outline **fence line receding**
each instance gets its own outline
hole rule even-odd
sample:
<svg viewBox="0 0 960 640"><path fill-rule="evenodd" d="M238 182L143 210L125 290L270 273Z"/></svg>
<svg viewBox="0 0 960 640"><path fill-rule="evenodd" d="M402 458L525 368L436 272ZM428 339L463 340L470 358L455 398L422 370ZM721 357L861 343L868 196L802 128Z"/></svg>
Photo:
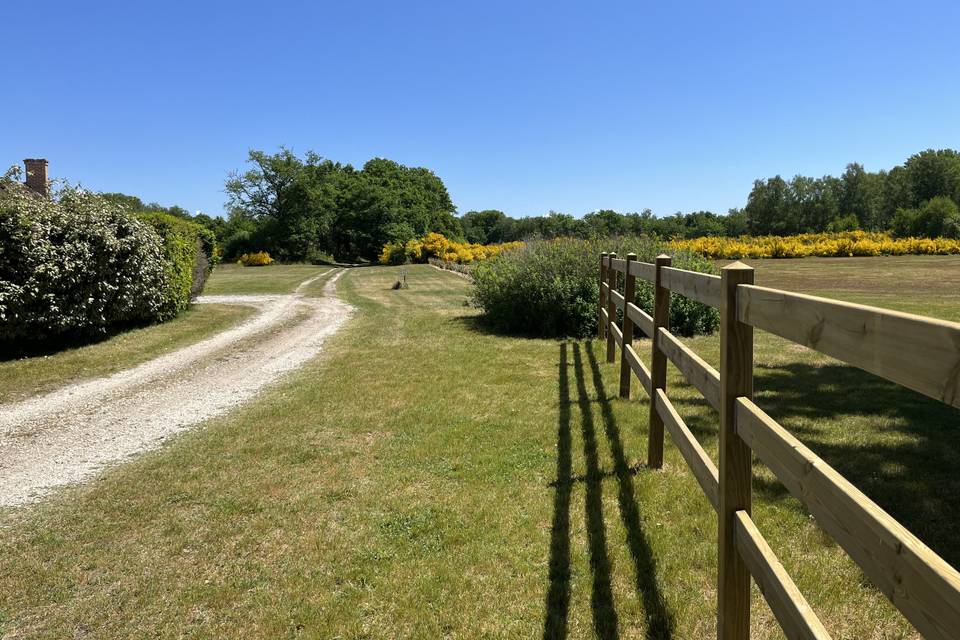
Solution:
<svg viewBox="0 0 960 640"><path fill-rule="evenodd" d="M636 377L650 398L650 423L647 465L661 467L665 427L718 516L718 586L717 633L719 640L749 639L750 579L756 582L788 638L831 638L751 518L753 454L766 465L912 624L925 638L946 640L960 635L960 573L753 403L753 328L772 333L830 356L955 407L960 407L960 324L753 285L753 269L739 262L723 267L719 276L673 268L669 256L658 256L654 263L638 262L634 253L622 258L604 252L600 258L599 338L606 340L608 361L613 363L620 350L620 397L630 398L632 377ZM720 370L715 370L669 330L671 292L720 310ZM715 465L669 400L666 387L666 362L670 361L719 414L719 460ZM636 278L654 285L653 316L635 305ZM631 344L638 330L651 339L651 361L648 369Z"/></svg>

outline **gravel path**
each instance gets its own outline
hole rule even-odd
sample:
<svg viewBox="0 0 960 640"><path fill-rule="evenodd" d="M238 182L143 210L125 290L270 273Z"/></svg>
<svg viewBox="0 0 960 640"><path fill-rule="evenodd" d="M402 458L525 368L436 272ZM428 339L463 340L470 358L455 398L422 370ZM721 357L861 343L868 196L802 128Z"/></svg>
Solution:
<svg viewBox="0 0 960 640"><path fill-rule="evenodd" d="M260 311L244 323L205 340L112 375L71 385L53 392L9 405L0 405L0 506L13 506L37 500L59 486L82 481L107 466L142 451L157 447L165 438L228 411L246 401L287 372L299 367L320 351L325 338L335 332L351 314L353 308L335 297L335 283L344 271L336 272L325 285L323 298L308 298L300 294L304 287L329 271L303 283L290 295L226 296L200 296L198 303L239 304L255 306Z"/></svg>

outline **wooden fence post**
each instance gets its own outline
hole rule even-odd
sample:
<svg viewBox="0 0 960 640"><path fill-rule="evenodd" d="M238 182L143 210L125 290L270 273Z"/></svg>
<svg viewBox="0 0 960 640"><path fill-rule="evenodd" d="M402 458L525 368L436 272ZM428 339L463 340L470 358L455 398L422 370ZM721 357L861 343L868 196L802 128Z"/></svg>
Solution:
<svg viewBox="0 0 960 640"><path fill-rule="evenodd" d="M736 549L734 529L736 511L743 510L750 514L752 501L752 456L750 448L735 432L736 397L752 397L753 379L753 328L737 320L737 285L754 283L754 269L740 262L736 262L721 269L721 312L720 343L721 353L720 376L721 397L719 443L719 468L718 561L718 640L747 640L750 634L750 572Z"/></svg>
<svg viewBox="0 0 960 640"><path fill-rule="evenodd" d="M619 394L621 398L629 399L631 395L632 372L626 354L626 349L632 342L634 330L633 322L626 313L627 304L635 301L635 276L630 273L631 263L635 261L637 257L635 253L628 253L626 257L625 281L624 290L623 337L621 356L621 361Z"/></svg>
<svg viewBox="0 0 960 640"><path fill-rule="evenodd" d="M616 322L616 313L617 309L613 297L612 292L617 289L617 272L613 267L613 261L618 256L614 251L608 255L608 266L607 273L609 289L611 293L607 298L607 308L609 325L613 326ZM607 352L606 356L607 362L615 362L615 356L616 344L614 334L608 325L607 330Z"/></svg>
<svg viewBox="0 0 960 640"><path fill-rule="evenodd" d="M598 339L604 339L606 335L606 327L604 326L603 313L606 303L606 297L604 293L603 285L606 281L606 267L607 253L603 252L600 256L600 274L599 276L600 288L598 310Z"/></svg>
<svg viewBox="0 0 960 640"><path fill-rule="evenodd" d="M669 328L670 291L661 286L662 278L662 267L669 267L672 263L671 257L661 254L655 258L655 268L653 330L651 352L651 384L648 444L648 467L657 469L662 467L664 442L664 426L656 407L656 389L666 389L666 356L656 343L659 327Z"/></svg>

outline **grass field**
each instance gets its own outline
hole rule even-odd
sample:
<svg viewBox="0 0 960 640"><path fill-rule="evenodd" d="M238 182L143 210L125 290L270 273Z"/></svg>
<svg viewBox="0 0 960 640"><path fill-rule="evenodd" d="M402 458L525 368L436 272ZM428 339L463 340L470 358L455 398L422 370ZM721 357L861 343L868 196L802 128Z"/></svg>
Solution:
<svg viewBox="0 0 960 640"><path fill-rule="evenodd" d="M334 268L330 266L275 264L263 267L245 267L234 264L222 264L217 266L203 291L204 295L253 294L277 294L292 293L299 284L313 277L324 273Z"/></svg>
<svg viewBox="0 0 960 640"><path fill-rule="evenodd" d="M0 361L0 403L13 402L29 396L40 394L79 380L108 375L130 367L181 347L198 342L242 321L253 313L254 309L250 307L211 304L193 306L172 321L119 333L100 342L63 350L52 354L4 360Z"/></svg>
<svg viewBox="0 0 960 640"><path fill-rule="evenodd" d="M359 310L318 359L244 409L36 507L5 514L0 532L0 629L11 637L530 638L706 638L714 635L716 517L676 449L668 443L663 471L644 468L648 403L616 399L618 365L607 365L598 343L523 339L491 335L476 324L476 312L464 305L470 283L452 274L421 266L407 268L409 290L390 291L398 271L388 268L351 269L339 282L339 292ZM959 413L764 333L756 341L757 402L955 565L960 563ZM773 478L757 465L755 520L835 638L914 638L909 626ZM757 283L863 301L877 299L896 307L957 319L960 300L928 286L955 278L956 259L899 259L771 261L758 264ZM716 415L672 370L669 385L677 407L710 454L716 457ZM754 593L754 638L782 637L759 592ZM688 342L716 367L718 338L708 335ZM889 296L875 275L888 269L900 275ZM261 281L257 288L290 287ZM648 341L638 349L648 362Z"/></svg>

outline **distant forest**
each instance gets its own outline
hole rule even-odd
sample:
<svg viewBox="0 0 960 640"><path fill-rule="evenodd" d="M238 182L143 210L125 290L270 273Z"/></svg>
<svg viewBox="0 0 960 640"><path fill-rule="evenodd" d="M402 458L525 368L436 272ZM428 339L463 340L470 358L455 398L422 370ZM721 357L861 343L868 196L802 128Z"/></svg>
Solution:
<svg viewBox="0 0 960 640"><path fill-rule="evenodd" d="M192 218L214 231L227 260L247 251L265 250L281 261L374 260L387 242L399 243L435 231L452 239L487 244L535 238L645 235L669 238L693 238L706 236L785 235L812 232L856 230L889 231L897 236L960 237L960 153L951 149L922 151L889 170L869 173L860 163L850 163L839 177L829 175L817 178L798 175L788 180L778 176L754 181L745 206L722 213L700 211L657 217L648 209L635 214L601 210L578 217L564 213L514 218L494 209L467 212L458 217L443 181L427 168L411 168L384 158L371 159L360 169L323 158L311 152L301 159L285 148L274 154L251 150L248 171L232 173L226 183L228 219L201 215ZM191 217L183 208L145 204L130 195L105 194L138 210L162 210L184 217Z"/></svg>
<svg viewBox="0 0 960 640"><path fill-rule="evenodd" d="M510 218L498 210L470 211L459 218L467 241L481 243L493 243L525 239L532 236L551 238L559 236L600 237L635 234L675 238L692 238L708 236L781 235L829 231L861 230L888 231L900 236L960 237L960 152L948 149L922 151L889 171L869 172L859 163L850 163L839 177L829 175L818 178L797 175L788 181L778 176L755 181L744 208L731 209L725 214L701 211L657 217L648 209L640 213L620 213L607 209L589 213L580 218L553 212L545 216Z"/></svg>

